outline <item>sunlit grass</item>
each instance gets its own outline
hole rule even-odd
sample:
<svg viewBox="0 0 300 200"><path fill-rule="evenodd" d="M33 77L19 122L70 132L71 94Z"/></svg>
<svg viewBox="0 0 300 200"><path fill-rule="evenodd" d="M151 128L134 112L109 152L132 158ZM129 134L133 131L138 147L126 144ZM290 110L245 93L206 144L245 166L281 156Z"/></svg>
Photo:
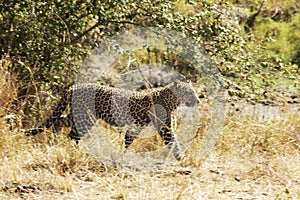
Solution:
<svg viewBox="0 0 300 200"><path fill-rule="evenodd" d="M39 135L27 138L23 134L21 119L16 111L16 117L12 119L6 118L10 114L9 105L14 99L16 93L12 78L10 82L1 82L0 92L7 95L1 95L0 124L0 199L55 199L194 199L300 199L300 111L296 104L292 109L280 107L280 113L275 112L269 113L265 119L253 112L241 112L245 107L241 106L239 111L235 108L227 114L223 132L212 152L204 159L199 160L199 153L210 121L204 117L199 125L199 130L197 135L186 154L186 159L176 165L159 167L157 171L137 171L128 168L120 170L112 165L108 166L91 156L82 143L77 144L66 136L67 127L56 136L49 129ZM158 149L162 147L162 140L158 137L153 136L151 140L143 139L136 140L129 151L144 152ZM124 132L100 123L110 135L109 139L114 141L115 146L122 149L123 145ZM50 107L41 112L45 114L51 111ZM202 110L206 104L201 105ZM8 85L10 93L8 94Z"/></svg>
<svg viewBox="0 0 300 200"><path fill-rule="evenodd" d="M299 189L300 171L300 142L297 138L300 125L299 113L291 113L287 111L285 117L280 119L261 121L254 116L247 115L241 116L232 113L227 117L223 133L214 149L206 159L197 162L197 154L200 150L203 133L198 135L187 154L187 160L176 166L163 168L156 172L134 172L129 169L121 172L113 168L107 168L90 156L84 147L68 139L64 134L60 134L55 137L48 131L33 138L25 138L22 132L17 127L13 129L1 118L1 137L0 162L1 188L0 197L5 199L26 197L27 198L56 198L87 199L100 197L110 199L138 199L142 198L149 199L187 199L200 197L205 199L245 198L274 199L278 198L289 199L296 199L300 197Z"/></svg>

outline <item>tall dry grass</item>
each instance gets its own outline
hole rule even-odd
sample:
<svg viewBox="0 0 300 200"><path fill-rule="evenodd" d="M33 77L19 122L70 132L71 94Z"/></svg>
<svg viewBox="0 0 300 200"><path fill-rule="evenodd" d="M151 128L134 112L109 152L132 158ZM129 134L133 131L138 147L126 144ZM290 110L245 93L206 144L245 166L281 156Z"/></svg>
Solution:
<svg viewBox="0 0 300 200"><path fill-rule="evenodd" d="M137 172L130 169L119 171L111 167L107 167L91 156L82 145L70 140L63 134L55 136L48 130L43 134L28 138L24 137L20 120L22 113L15 112L16 118L11 121L5 117L13 111L11 106L16 97L16 84L13 76L1 69L0 74L5 78L0 80L0 104L0 199L133 199L300 199L300 142L298 137L300 133L300 120L299 109L294 112L284 111L284 115L280 118L261 121L255 116L232 113L227 116L223 133L214 149L206 159L200 161L196 159L205 134L202 128L187 153L187 159L175 166L166 167L152 172ZM40 112L50 112L46 109Z"/></svg>

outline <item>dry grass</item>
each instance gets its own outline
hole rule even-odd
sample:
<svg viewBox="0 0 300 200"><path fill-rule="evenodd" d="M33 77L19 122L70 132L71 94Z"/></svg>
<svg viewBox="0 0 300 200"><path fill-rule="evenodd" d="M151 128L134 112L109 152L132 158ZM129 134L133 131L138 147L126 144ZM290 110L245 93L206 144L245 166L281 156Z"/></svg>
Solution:
<svg viewBox="0 0 300 200"><path fill-rule="evenodd" d="M156 172L134 172L130 170L120 172L112 168L107 168L94 160L85 150L82 146L76 144L63 135L59 135L55 138L48 137L44 134L33 138L25 138L17 128L12 130L2 119L1 123L0 170L1 178L0 183L2 188L0 194L0 199L43 199L47 198L54 199L168 199L300 199L300 143L296 136L299 130L299 115L290 113L282 120L260 122L248 116L242 117L231 116L227 118L224 134L220 139L215 149L208 158L198 163L195 158L200 138L196 139L189 152L187 160L177 166L166 167Z"/></svg>
<svg viewBox="0 0 300 200"><path fill-rule="evenodd" d="M294 126L299 124L299 120L294 117L282 121L259 123L245 119L229 119L223 135L215 149L206 160L199 163L195 162L196 143L188 153L189 159L181 165L163 168L158 172L137 173L129 170L120 172L110 168L105 168L86 153L84 148L75 144L62 135L54 139L49 139L43 135L39 136L35 139L27 139L18 131L12 131L4 127L1 132L1 166L1 183L2 189L0 195L2 199L22 198L39 199L49 198L66 199L94 199L98 198L111 199L256 199L300 199L300 153L299 148L300 142L296 140ZM187 175L188 171L192 173Z"/></svg>
<svg viewBox="0 0 300 200"><path fill-rule="evenodd" d="M105 166L91 157L82 145L77 145L62 134L54 138L49 132L30 138L24 137L17 119L15 123L8 122L5 116L9 113L4 109L6 105L2 105L0 119L0 199L133 199L300 199L300 120L299 109L294 112L284 111L283 115L275 120L260 121L256 116L242 115L231 113L227 116L223 134L215 148L207 158L199 162L196 159L202 139L200 136L196 138L188 152L187 159L175 166L164 167L158 171L150 172L135 172L129 169L121 171ZM1 96L1 102L10 102L14 97ZM5 91L2 82L1 92Z"/></svg>

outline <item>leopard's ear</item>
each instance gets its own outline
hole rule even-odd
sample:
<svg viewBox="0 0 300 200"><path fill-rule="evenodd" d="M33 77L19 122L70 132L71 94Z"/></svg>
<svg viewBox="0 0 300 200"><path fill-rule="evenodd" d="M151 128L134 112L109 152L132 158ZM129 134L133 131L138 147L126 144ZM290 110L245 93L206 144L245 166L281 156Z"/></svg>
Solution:
<svg viewBox="0 0 300 200"><path fill-rule="evenodd" d="M178 87L181 83L181 81L177 79L174 81L174 87L177 88L178 88Z"/></svg>

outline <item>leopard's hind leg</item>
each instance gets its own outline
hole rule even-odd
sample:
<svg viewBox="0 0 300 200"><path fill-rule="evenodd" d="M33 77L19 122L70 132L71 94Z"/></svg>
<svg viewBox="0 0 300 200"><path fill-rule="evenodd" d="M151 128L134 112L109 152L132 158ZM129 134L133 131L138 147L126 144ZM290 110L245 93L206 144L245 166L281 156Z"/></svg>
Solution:
<svg viewBox="0 0 300 200"><path fill-rule="evenodd" d="M141 130L140 126L139 128L137 128L134 130L127 130L125 136L125 148L127 149L139 135L141 131Z"/></svg>

